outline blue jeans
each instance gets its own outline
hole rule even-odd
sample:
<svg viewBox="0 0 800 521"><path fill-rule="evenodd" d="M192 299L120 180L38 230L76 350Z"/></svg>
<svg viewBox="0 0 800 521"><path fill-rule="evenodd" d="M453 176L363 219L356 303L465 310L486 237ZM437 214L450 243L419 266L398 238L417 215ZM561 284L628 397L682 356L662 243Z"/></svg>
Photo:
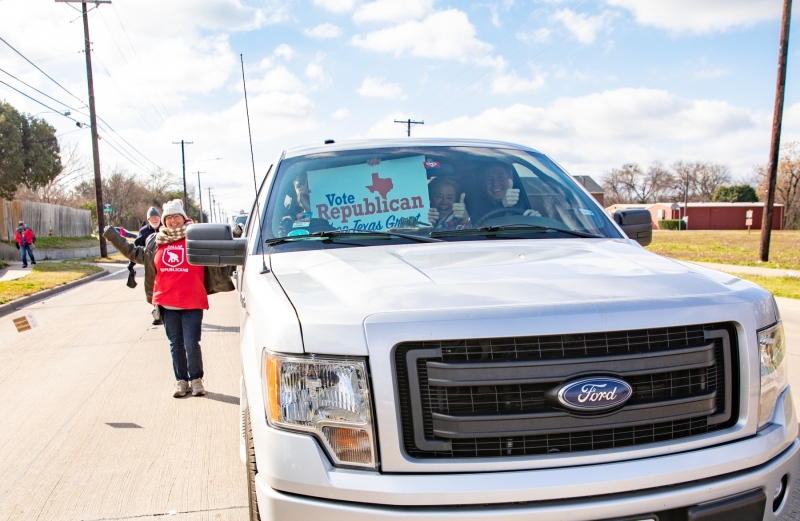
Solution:
<svg viewBox="0 0 800 521"><path fill-rule="evenodd" d="M27 261L26 252L28 257L29 255L32 262L36 263L31 245L21 245L20 248L21 255L23 267L27 267L28 262Z"/></svg>
<svg viewBox="0 0 800 521"><path fill-rule="evenodd" d="M185 310L172 310L161 307L161 314L163 322L170 345L174 373L176 380L191 380L204 377L203 366L200 344L203 309Z"/></svg>

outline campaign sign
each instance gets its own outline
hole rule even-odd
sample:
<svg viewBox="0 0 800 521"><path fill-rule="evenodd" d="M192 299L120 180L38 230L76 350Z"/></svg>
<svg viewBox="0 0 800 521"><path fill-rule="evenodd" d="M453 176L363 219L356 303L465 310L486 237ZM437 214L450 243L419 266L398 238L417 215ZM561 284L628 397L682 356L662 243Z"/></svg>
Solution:
<svg viewBox="0 0 800 521"><path fill-rule="evenodd" d="M400 227L416 227L416 222L425 221L428 204L427 175L423 155L384 161L371 160L361 164L307 172L313 217L325 219L337 229L383 230Z"/></svg>

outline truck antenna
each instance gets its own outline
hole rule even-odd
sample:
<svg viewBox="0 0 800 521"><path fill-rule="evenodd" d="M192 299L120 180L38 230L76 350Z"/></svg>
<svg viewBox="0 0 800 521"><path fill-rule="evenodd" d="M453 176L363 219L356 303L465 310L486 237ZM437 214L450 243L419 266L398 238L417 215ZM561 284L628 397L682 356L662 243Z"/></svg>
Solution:
<svg viewBox="0 0 800 521"><path fill-rule="evenodd" d="M259 223L259 234L260 240L263 240L263 221L260 212L259 203L258 199L259 195L255 165L254 160L254 156L248 102L246 88L245 75L243 59L243 54L240 54L240 59L242 72L244 95L247 118L248 131L251 157L256 205L257 214L256 217ZM262 263L262 269L261 274L269 273L270 271L266 265L263 245L261 245Z"/></svg>

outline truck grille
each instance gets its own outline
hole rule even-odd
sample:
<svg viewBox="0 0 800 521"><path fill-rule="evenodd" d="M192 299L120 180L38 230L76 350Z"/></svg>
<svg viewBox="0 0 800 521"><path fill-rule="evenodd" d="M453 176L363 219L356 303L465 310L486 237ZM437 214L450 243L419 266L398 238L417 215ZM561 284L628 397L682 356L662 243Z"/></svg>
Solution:
<svg viewBox="0 0 800 521"><path fill-rule="evenodd" d="M412 458L486 458L598 450L672 440L706 433L735 424L738 413L738 375L736 331L732 324L724 323L600 333L403 343L396 345L394 355L404 449ZM584 375L617 377L626 381L634 391L625 405L611 413L589 414L566 411L547 396L562 384Z"/></svg>

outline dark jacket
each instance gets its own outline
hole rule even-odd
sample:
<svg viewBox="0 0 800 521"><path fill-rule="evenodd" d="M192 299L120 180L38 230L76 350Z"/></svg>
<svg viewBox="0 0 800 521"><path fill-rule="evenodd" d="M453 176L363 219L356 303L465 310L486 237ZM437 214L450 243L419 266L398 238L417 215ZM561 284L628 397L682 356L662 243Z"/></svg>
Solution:
<svg viewBox="0 0 800 521"><path fill-rule="evenodd" d="M155 278L157 274L154 259L158 246L154 232L147 237L144 246L133 245L119 235L115 228L108 226L103 235L123 255L133 262L144 265L145 273L145 291L147 303L152 303L152 297ZM230 277L231 267L205 267L204 268L204 284L207 295L219 292L233 291L235 288Z"/></svg>
<svg viewBox="0 0 800 521"><path fill-rule="evenodd" d="M141 227L138 233L138 235L134 241L134 245L139 246L145 246L147 238L152 234L156 232L149 223L147 223Z"/></svg>

